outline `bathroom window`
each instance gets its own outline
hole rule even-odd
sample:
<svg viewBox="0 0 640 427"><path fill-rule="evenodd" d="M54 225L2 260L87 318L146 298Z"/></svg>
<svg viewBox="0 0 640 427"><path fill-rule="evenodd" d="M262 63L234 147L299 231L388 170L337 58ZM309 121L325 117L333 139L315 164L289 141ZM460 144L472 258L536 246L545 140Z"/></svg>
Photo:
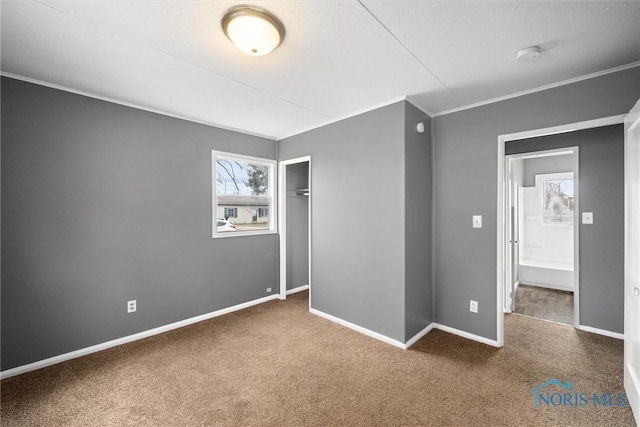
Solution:
<svg viewBox="0 0 640 427"><path fill-rule="evenodd" d="M212 151L212 209L213 213L212 222L213 226L212 234L213 238L275 233L276 220L274 216L275 190L275 168L276 162L273 160L216 151Z"/></svg>
<svg viewBox="0 0 640 427"><path fill-rule="evenodd" d="M574 194L574 186L573 173L561 173L555 174L536 175L536 180L542 197L543 224L572 224L574 220L574 205L575 201Z"/></svg>

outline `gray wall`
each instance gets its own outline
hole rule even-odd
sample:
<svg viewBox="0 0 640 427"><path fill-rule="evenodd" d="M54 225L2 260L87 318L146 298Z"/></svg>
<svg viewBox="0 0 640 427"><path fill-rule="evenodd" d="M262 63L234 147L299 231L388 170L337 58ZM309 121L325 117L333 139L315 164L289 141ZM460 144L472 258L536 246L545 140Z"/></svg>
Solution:
<svg viewBox="0 0 640 427"><path fill-rule="evenodd" d="M409 340L433 321L432 246L432 197L431 132L430 117L409 103L405 103L405 245L405 341ZM417 133L416 126L418 122L424 122L425 130L423 134Z"/></svg>
<svg viewBox="0 0 640 427"><path fill-rule="evenodd" d="M516 154L530 151L579 146L579 207L581 212L594 212L594 225L579 224L579 291L580 321L582 325L619 333L623 333L624 314L624 133L623 124L506 143L505 154ZM551 156L539 159L528 159L524 161L552 159Z"/></svg>
<svg viewBox="0 0 640 427"><path fill-rule="evenodd" d="M163 116L2 77L2 301L2 371L11 368L266 296L266 287L277 290L277 235L211 239L211 149L275 158L275 142ZM126 314L126 300L137 299L137 313Z"/></svg>
<svg viewBox="0 0 640 427"><path fill-rule="evenodd" d="M286 166L286 171L286 222L287 258L286 262L287 270L286 277L287 281L286 286L288 290L309 284L309 268L308 247L309 243L308 234L309 197L296 195L295 190L309 188L308 176L309 168L309 162L305 162Z"/></svg>
<svg viewBox="0 0 640 427"><path fill-rule="evenodd" d="M629 111L640 96L640 67L630 69L583 81L462 111L435 117L432 122L434 129L435 226L434 231L435 249L436 322L493 340L497 339L496 332L497 294L496 255L497 223L497 139L500 135L623 114ZM483 229L474 229L470 226L472 214L483 214ZM479 314L469 313L469 299L479 300Z"/></svg>
<svg viewBox="0 0 640 427"><path fill-rule="evenodd" d="M278 141L279 161L311 155L312 185L312 278L311 303L313 308L400 341L404 341L404 231L403 227L404 135L404 101Z"/></svg>
<svg viewBox="0 0 640 427"><path fill-rule="evenodd" d="M567 172L573 172L573 155L560 155L558 156L550 156L544 157L523 159L523 171L524 177L522 186L528 187L535 186L535 176L539 174L545 174Z"/></svg>

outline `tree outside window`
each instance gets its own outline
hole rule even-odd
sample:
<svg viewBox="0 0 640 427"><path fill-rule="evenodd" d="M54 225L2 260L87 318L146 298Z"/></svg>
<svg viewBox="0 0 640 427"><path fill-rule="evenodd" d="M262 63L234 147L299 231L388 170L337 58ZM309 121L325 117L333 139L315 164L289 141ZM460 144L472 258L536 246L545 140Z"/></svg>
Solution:
<svg viewBox="0 0 640 427"><path fill-rule="evenodd" d="M574 213L574 203L573 178L569 179L552 179L543 181L543 223L573 223Z"/></svg>
<svg viewBox="0 0 640 427"><path fill-rule="evenodd" d="M275 232L275 220L272 209L275 198L275 168L276 162L273 160L213 151L212 156L213 182L213 220L222 219L228 220L231 224L227 227L214 227L213 237L239 236L248 234L271 233Z"/></svg>

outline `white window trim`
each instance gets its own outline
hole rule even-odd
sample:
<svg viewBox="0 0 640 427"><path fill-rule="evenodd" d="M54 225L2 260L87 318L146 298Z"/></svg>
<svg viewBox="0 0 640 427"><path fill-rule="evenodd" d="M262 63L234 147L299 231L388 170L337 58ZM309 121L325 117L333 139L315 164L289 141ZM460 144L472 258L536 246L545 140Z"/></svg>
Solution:
<svg viewBox="0 0 640 427"><path fill-rule="evenodd" d="M212 160L211 164L212 168L211 182L212 188L212 210L211 214L212 222L212 238L225 238L273 234L277 233L277 211L276 188L277 184L276 177L276 172L277 164L276 160L212 150ZM269 185L267 195L270 200L269 207L269 216L268 229L262 229L258 230L229 232L219 233L217 230L217 217L218 197L216 189L216 167L218 159L233 160L242 161L257 165L268 166L268 179Z"/></svg>
<svg viewBox="0 0 640 427"><path fill-rule="evenodd" d="M551 180L562 180L569 179L574 180L574 172L562 172L558 173L541 174L535 175L535 184L543 211L540 220L543 227L573 227L574 223L573 222L544 222L544 208L543 204L544 190L543 185L544 181ZM574 193L575 191L575 181L574 183ZM574 221L575 219L575 211L574 213Z"/></svg>

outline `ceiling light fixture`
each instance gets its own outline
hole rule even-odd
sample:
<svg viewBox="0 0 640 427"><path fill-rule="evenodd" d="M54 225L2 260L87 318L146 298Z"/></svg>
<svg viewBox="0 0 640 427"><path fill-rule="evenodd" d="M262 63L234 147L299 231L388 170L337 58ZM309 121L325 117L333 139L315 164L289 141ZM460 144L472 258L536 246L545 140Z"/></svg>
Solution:
<svg viewBox="0 0 640 427"><path fill-rule="evenodd" d="M282 42L285 36L285 30L281 21L275 16L266 10L258 7L246 5L238 5L227 10L222 18L221 22L225 35L243 52L253 56L261 56L267 54L279 46Z"/></svg>
<svg viewBox="0 0 640 427"><path fill-rule="evenodd" d="M518 62L530 62L535 60L539 56L540 52L540 48L537 46L533 46L522 49L517 53L516 58Z"/></svg>

